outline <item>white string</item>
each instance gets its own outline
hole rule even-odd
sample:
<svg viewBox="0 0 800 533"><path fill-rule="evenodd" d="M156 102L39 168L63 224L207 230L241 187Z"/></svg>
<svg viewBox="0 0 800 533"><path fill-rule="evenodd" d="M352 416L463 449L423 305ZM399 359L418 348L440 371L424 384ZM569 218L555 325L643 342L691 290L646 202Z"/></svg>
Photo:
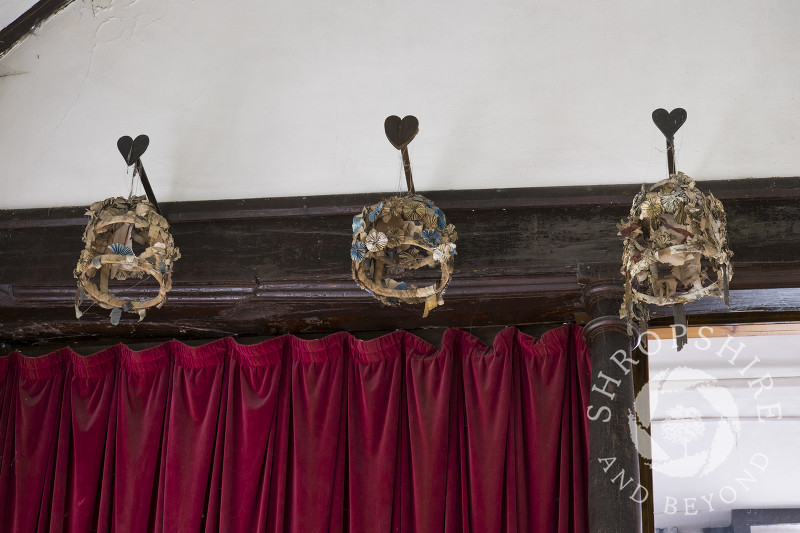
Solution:
<svg viewBox="0 0 800 533"><path fill-rule="evenodd" d="M410 146L407 146L408 153L409 157L409 170L412 174L412 181L413 179L413 166L411 162L413 160L412 155L412 150ZM403 175L405 179L405 171Z"/></svg>
<svg viewBox="0 0 800 533"><path fill-rule="evenodd" d="M404 168L402 157L402 152L398 151L397 153L398 161L398 165L396 169L397 173L397 183L396 190L398 197L402 193L401 189L404 176Z"/></svg>
<svg viewBox="0 0 800 533"><path fill-rule="evenodd" d="M137 178L134 183L134 196L141 196L143 193L143 187L141 179L141 176L137 168L136 173L136 178Z"/></svg>
<svg viewBox="0 0 800 533"><path fill-rule="evenodd" d="M126 168L124 173L122 176L123 186L127 188L129 184L128 183L128 178L127 178L129 171L129 167L126 166Z"/></svg>
<svg viewBox="0 0 800 533"><path fill-rule="evenodd" d="M130 200L133 196L133 192L135 180L137 172L135 166L132 173L130 170L130 166L126 168L126 173L131 172L131 180L129 194L128 199Z"/></svg>

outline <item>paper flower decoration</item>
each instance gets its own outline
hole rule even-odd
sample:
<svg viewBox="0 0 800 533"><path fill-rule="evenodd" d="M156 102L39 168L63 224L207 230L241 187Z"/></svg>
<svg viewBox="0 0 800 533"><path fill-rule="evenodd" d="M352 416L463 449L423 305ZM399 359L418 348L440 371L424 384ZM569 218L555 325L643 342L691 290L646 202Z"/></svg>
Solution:
<svg viewBox="0 0 800 533"><path fill-rule="evenodd" d="M387 236L383 232L379 232L374 229L372 229L367 236L365 240L366 246L369 252L379 252L385 248L387 244L388 240Z"/></svg>
<svg viewBox="0 0 800 533"><path fill-rule="evenodd" d="M107 247L112 254L123 255L135 255L130 247L118 243L114 243Z"/></svg>
<svg viewBox="0 0 800 533"><path fill-rule="evenodd" d="M452 275L457 236L454 225L447 223L444 213L425 197L410 193L403 196L393 197L366 208L353 218L353 240L351 248L352 272L354 279L358 285L386 305L396 306L402 302L412 304L425 303L423 317L427 316L430 310L443 303L443 295ZM441 270L438 283L420 287L411 282L398 281L387 276L404 271L415 271L426 267Z"/></svg>
<svg viewBox="0 0 800 533"><path fill-rule="evenodd" d="M633 202L628 220L618 224L619 235L625 238L621 272L625 277L625 297L620 312L620 317L638 321L644 331L648 317L647 304L672 305L677 323L685 324L684 304L708 296L722 297L728 304L728 284L732 276L731 258L733 254L728 247L725 214L722 204L711 194L705 195L696 187L693 179L680 172L648 188L643 185Z"/></svg>
<svg viewBox="0 0 800 533"><path fill-rule="evenodd" d="M111 323L117 325L123 311L137 313L140 321L144 318L147 308L162 306L171 287L171 276L174 262L180 258L180 251L175 247L167 222L143 196L127 199L120 197L107 199L92 205L86 213L90 218L83 236L85 247L81 254L74 273L78 281L75 303L76 317L81 318L80 306L86 295L102 308L112 310ZM154 298L127 299L116 296L109 289L109 279L122 280L150 276L159 284L159 292ZM143 246L144 250L136 256L132 247L134 242Z"/></svg>
<svg viewBox="0 0 800 533"><path fill-rule="evenodd" d="M367 252L367 248L364 242L359 241L353 243L351 247L351 260L355 262L360 263L364 258Z"/></svg>

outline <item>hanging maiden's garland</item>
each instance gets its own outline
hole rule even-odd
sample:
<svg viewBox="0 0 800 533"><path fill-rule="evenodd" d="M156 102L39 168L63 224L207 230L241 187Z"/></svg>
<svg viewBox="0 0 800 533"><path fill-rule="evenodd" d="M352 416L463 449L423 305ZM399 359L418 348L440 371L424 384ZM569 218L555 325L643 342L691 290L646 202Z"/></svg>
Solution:
<svg viewBox="0 0 800 533"><path fill-rule="evenodd" d="M396 306L402 302L410 304L425 303L424 318L431 309L443 303L443 294L452 276L457 234L454 226L448 223L443 212L428 199L419 195L408 194L404 196L395 196L367 208L353 218L353 240L351 248L352 272L356 283L386 305ZM398 277L406 270L416 270L425 267L441 269L441 276L438 283L421 287L394 279L390 275Z"/></svg>
<svg viewBox="0 0 800 533"><path fill-rule="evenodd" d="M80 305L85 294L103 308L112 310L111 317L112 324L118 324L122 311L137 313L140 320L144 318L147 308L162 306L171 287L171 279L174 262L181 256L174 244L167 221L156 212L153 205L142 196L128 199L120 197L107 199L92 205L86 213L90 218L84 233L83 239L86 245L80 256L74 275L78 280L78 293L76 297L76 316L81 317ZM150 275L159 285L159 293L152 298L132 299L120 298L108 289L109 280L140 279ZM133 241L143 246L145 250L137 256L133 254Z"/></svg>
<svg viewBox="0 0 800 533"><path fill-rule="evenodd" d="M424 303L423 318L435 307L443 304L443 294L452 277L457 235L454 226L447 221L444 213L427 198L415 193L408 154L407 147L418 131L418 120L412 116L400 117L392 116L385 120L385 131L391 143L401 151L409 192L404 195L390 197L364 209L352 221L353 238L350 252L353 278L358 285L384 304L396 307L399 303L415 304ZM421 287L401 279L405 273L424 268L438 269L441 273L438 282Z"/></svg>
<svg viewBox="0 0 800 533"><path fill-rule="evenodd" d="M731 265L732 253L728 246L725 212L721 202L711 194L705 195L697 188L693 179L681 172L675 172L672 139L674 133L685 120L685 111L678 109L669 114L662 110L654 111L654 120L667 135L670 177L648 188L644 186L634 199L628 218L618 225L619 235L625 239L621 271L625 278L625 295L619 316L638 322L642 331L646 330L648 315L647 304L672 305L676 323L684 327L677 334L679 350L686 342L686 319L684 304L708 296L721 297L728 305L728 285L733 273ZM672 123L663 127L659 124L657 114L671 118Z"/></svg>
<svg viewBox="0 0 800 533"><path fill-rule="evenodd" d="M120 197L111 198L92 204L86 213L90 218L83 235L85 246L78 261L74 274L79 283L75 299L75 308L77 319L83 315L80 306L87 297L100 307L111 310L111 323L117 325L123 312L136 313L142 321L148 308L162 306L171 287L173 265L180 257L180 252L175 246L167 221L158 211L158 205L153 196L150 200L143 196ZM109 280L142 279L149 276L159 284L158 294L152 297L134 298L119 297L109 290ZM141 136L132 142L134 150L119 146L127 162L136 165L134 173L139 175L149 195L153 195L139 159L148 143L136 155L137 141L142 145ZM134 242L145 249L138 255L134 254ZM122 137L121 143L130 137Z"/></svg>
<svg viewBox="0 0 800 533"><path fill-rule="evenodd" d="M727 246L726 217L722 204L711 194L706 196L696 188L694 180L680 172L648 188L644 186L634 200L628 220L619 224L620 235L624 237L623 272L626 277L626 298L623 315L644 319L643 309L634 307L635 303L663 305L690 302L706 296L726 297L728 282L732 276L730 260L733 254Z"/></svg>

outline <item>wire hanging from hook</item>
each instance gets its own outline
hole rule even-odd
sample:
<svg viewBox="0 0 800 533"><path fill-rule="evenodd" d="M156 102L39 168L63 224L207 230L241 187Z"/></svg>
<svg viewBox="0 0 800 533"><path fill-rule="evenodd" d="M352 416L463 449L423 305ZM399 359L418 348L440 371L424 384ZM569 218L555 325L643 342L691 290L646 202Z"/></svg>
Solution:
<svg viewBox="0 0 800 533"><path fill-rule="evenodd" d="M126 162L129 168L133 165L134 169L130 194L133 195L133 181L138 174L147 197L150 202L154 207L157 213L161 215L161 211L150 184L141 161L141 157L149 145L149 137L146 135L140 135L133 139L128 136L124 136L118 139L117 144L119 150Z"/></svg>
<svg viewBox="0 0 800 533"><path fill-rule="evenodd" d="M414 138L419 130L419 123L416 117L409 115L401 119L397 116L392 115L386 118L384 124L385 133L389 141L396 149L400 150L403 163L403 169L405 174L408 191L412 194L416 193L414 185L410 160L408 152L408 145Z"/></svg>
<svg viewBox="0 0 800 533"><path fill-rule="evenodd" d="M687 113L685 109L681 108L676 108L669 112L662 108L653 111L652 116L653 121L666 138L667 154L668 172L670 176L676 173L675 160L675 156L674 135L686 121L687 117Z"/></svg>

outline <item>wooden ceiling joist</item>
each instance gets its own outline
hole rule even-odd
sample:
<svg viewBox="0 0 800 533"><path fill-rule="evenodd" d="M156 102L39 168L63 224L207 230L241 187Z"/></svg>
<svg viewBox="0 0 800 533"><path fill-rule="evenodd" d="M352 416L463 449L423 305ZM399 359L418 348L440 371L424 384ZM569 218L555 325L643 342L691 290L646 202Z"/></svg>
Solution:
<svg viewBox="0 0 800 533"><path fill-rule="evenodd" d="M40 0L24 13L6 27L0 30L0 57L4 54L31 31L58 11L72 2L74 0Z"/></svg>

